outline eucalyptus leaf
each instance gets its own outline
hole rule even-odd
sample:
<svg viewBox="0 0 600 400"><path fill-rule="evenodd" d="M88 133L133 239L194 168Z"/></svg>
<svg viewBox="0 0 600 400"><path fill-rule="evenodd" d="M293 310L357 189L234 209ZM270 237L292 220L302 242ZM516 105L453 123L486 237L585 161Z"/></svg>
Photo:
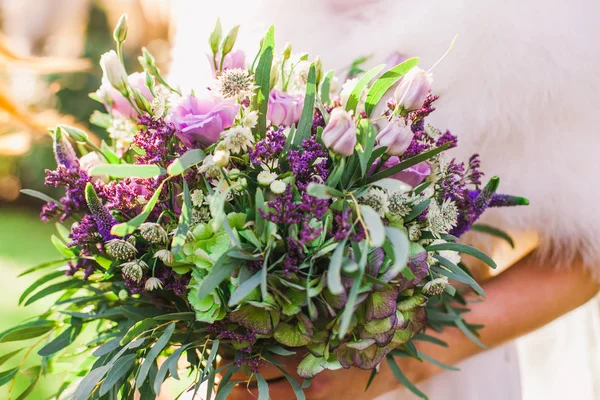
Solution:
<svg viewBox="0 0 600 400"><path fill-rule="evenodd" d="M4 364L4 363L23 350L22 348L21 348L3 355L1 356L0 357L0 366Z"/></svg>
<svg viewBox="0 0 600 400"><path fill-rule="evenodd" d="M342 242L337 245L337 247L331 257L328 269L327 280L327 286L330 292L335 295L341 294L344 292L344 288L342 284L341 274L341 270L344 252L345 248L346 242L345 238Z"/></svg>
<svg viewBox="0 0 600 400"><path fill-rule="evenodd" d="M239 264L240 260L233 259L226 253L219 258L210 270L209 274L204 278L198 292L198 298L203 299L210 294L228 277Z"/></svg>
<svg viewBox="0 0 600 400"><path fill-rule="evenodd" d="M72 344L81 332L81 326L70 326L58 336L51 342L46 345L38 351L38 355L45 357L54 354Z"/></svg>
<svg viewBox="0 0 600 400"><path fill-rule="evenodd" d="M132 177L139 178L153 178L167 173L164 169L156 165L121 164L102 164L91 167L87 173L92 176L97 176L108 175L115 178L128 178Z"/></svg>
<svg viewBox="0 0 600 400"><path fill-rule="evenodd" d="M20 193L33 197L37 198L45 202L52 203L56 204L59 208L60 209L64 209L64 206L57 200L45 194L35 190L27 189L21 189Z"/></svg>
<svg viewBox="0 0 600 400"><path fill-rule="evenodd" d="M119 382L122 378L126 377L131 368L134 364L137 358L136 354L135 353L131 354L128 354L118 359L114 364L108 373L101 386L99 392L100 396L103 396L108 393L111 388Z"/></svg>
<svg viewBox="0 0 600 400"><path fill-rule="evenodd" d="M360 210L363 218L367 226L371 245L375 248L381 247L385 240L386 234L385 227L381 218L377 212L371 207L366 205L360 205Z"/></svg>
<svg viewBox="0 0 600 400"><path fill-rule="evenodd" d="M53 294L63 290L80 288L88 284L84 281L76 280L71 279L66 281L61 282L48 286L32 295L23 305L27 306L39 300Z"/></svg>
<svg viewBox="0 0 600 400"><path fill-rule="evenodd" d="M80 383L73 395L73 400L87 400L92 393L95 389L98 384L106 374L112 367L112 365L105 365L94 369L87 374Z"/></svg>
<svg viewBox="0 0 600 400"><path fill-rule="evenodd" d="M66 276L64 271L55 271L41 277L32 284L26 289L24 290L19 299L18 304L21 305L29 295L34 291L40 286L48 282L57 278Z"/></svg>
<svg viewBox="0 0 600 400"><path fill-rule="evenodd" d="M411 382L406 377L402 372L395 360L391 354L386 356L387 361L390 368L393 374L400 383L414 394L419 397L425 400L428 400L428 397L422 392Z"/></svg>
<svg viewBox="0 0 600 400"><path fill-rule="evenodd" d="M436 244L427 246L426 249L428 251L444 251L444 250L457 252L470 255L484 262L492 268L496 268L497 266L493 259L481 251L473 247L467 245L456 243L449 243Z"/></svg>
<svg viewBox="0 0 600 400"><path fill-rule="evenodd" d="M369 83L385 68L385 64L380 64L367 72L358 80L347 101L346 106L346 111L355 111L361 99L362 92Z"/></svg>
<svg viewBox="0 0 600 400"><path fill-rule="evenodd" d="M147 354L138 372L136 380L136 387L140 388L145 382L151 367L158 356L163 350L168 343L177 325L173 322L166 328L161 336L156 342Z"/></svg>
<svg viewBox="0 0 600 400"><path fill-rule="evenodd" d="M302 143L302 141L309 138L312 127L315 103L316 89L316 72L314 63L312 63L309 70L308 74L305 97L304 98L304 103L301 115L293 140L293 145L298 146Z"/></svg>
<svg viewBox="0 0 600 400"><path fill-rule="evenodd" d="M192 149L183 154L183 155L175 160L169 165L167 169L167 173L172 176L179 175L183 173L190 168L198 164L203 161L206 156L203 150L199 149Z"/></svg>
<svg viewBox="0 0 600 400"><path fill-rule="evenodd" d="M479 223L471 226L471 231L482 232L494 236L498 237L504 240L513 248L515 247L514 241L510 235L504 231L489 225Z"/></svg>
<svg viewBox="0 0 600 400"><path fill-rule="evenodd" d="M268 101L270 92L270 76L275 44L274 37L274 26L271 25L268 30L262 42L262 46L260 51L258 64L255 73L255 79L257 87L256 94L253 99L253 109L258 111L258 119L255 132L263 136L267 129L266 117L268 105Z"/></svg>
<svg viewBox="0 0 600 400"><path fill-rule="evenodd" d="M313 182L311 182L307 187L306 192L310 195L317 198L322 199L330 199L335 197L339 198L343 198L344 196L343 192L340 191L329 186Z"/></svg>
<svg viewBox="0 0 600 400"><path fill-rule="evenodd" d="M11 381L15 377L19 370L19 368L14 368L9 370L0 372L0 386L2 386L6 384Z"/></svg>
<svg viewBox="0 0 600 400"><path fill-rule="evenodd" d="M257 381L258 393L258 400L268 400L270 399L269 394L269 389L268 384L264 377L260 374L257 374L256 377Z"/></svg>
<svg viewBox="0 0 600 400"><path fill-rule="evenodd" d="M453 263L449 260L445 258L438 254L434 254L434 258L450 271L450 274L440 268L439 273L457 281L467 284L478 294L485 298L485 294L483 288L470 276L458 266Z"/></svg>
<svg viewBox="0 0 600 400"><path fill-rule="evenodd" d="M242 301L256 288L260 285L261 279L261 273L257 272L251 277L243 282L232 294L229 300L228 305L232 307L238 304Z"/></svg>
<svg viewBox="0 0 600 400"><path fill-rule="evenodd" d="M73 259L71 258L65 258L63 259L46 262L40 264L30 268L19 274L18 277L22 277L23 276L39 270L56 266L60 266L64 265L69 261Z"/></svg>
<svg viewBox="0 0 600 400"><path fill-rule="evenodd" d="M385 227L385 233L391 245L394 257L394 261L384 275L384 281L395 278L397 275L405 269L410 270L406 268L410 253L410 242L405 233L398 229L393 227Z"/></svg>
<svg viewBox="0 0 600 400"><path fill-rule="evenodd" d="M177 229L171 243L171 250L176 256L180 253L185 243L190 230L192 215L192 206L189 187L184 178L183 183L183 203Z"/></svg>

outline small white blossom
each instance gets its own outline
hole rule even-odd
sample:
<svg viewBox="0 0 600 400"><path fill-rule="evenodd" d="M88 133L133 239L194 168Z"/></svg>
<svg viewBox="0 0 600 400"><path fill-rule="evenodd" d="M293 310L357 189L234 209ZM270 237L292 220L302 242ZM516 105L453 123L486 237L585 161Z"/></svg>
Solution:
<svg viewBox="0 0 600 400"><path fill-rule="evenodd" d="M128 262L121 265L121 270L124 277L132 280L135 282L139 282L143 275L143 270L148 268L147 264L143 261L139 260L133 260L135 261Z"/></svg>
<svg viewBox="0 0 600 400"><path fill-rule="evenodd" d="M254 79L247 69L232 68L231 69L227 69L222 72L217 79L217 86L223 98L236 98L238 99L253 95L253 90L257 87L253 84Z"/></svg>
<svg viewBox="0 0 600 400"><path fill-rule="evenodd" d="M366 194L359 198L358 201L361 204L367 205L374 209L382 218L388 211L389 213L388 204L389 202L387 193L383 190L376 187L371 187Z"/></svg>
<svg viewBox="0 0 600 400"><path fill-rule="evenodd" d="M196 225L202 223L206 223L211 220L211 215L208 206L203 206L198 209L193 209L192 212L192 218L191 225Z"/></svg>
<svg viewBox="0 0 600 400"><path fill-rule="evenodd" d="M439 236L440 233L446 233L456 226L457 223L458 211L456 204L450 199L446 199L440 206L435 200L432 200L428 209L427 218L429 229L434 235Z"/></svg>
<svg viewBox="0 0 600 400"><path fill-rule="evenodd" d="M105 245L105 249L108 255L113 258L121 260L127 260L133 258L137 252L137 250L134 245L127 241L120 239L113 239L108 241Z"/></svg>
<svg viewBox="0 0 600 400"><path fill-rule="evenodd" d="M256 111L252 111L245 114L242 120L242 126L246 128L254 128L256 125L258 121L258 114Z"/></svg>
<svg viewBox="0 0 600 400"><path fill-rule="evenodd" d="M153 119L156 120L165 116L166 108L167 103L166 98L159 94L157 94L155 98L152 101L151 106L151 110L153 115Z"/></svg>
<svg viewBox="0 0 600 400"><path fill-rule="evenodd" d="M109 133L109 137L113 139L122 141L131 142L134 136L137 132L136 126L129 118L117 117L113 117L111 122L111 126L107 128L107 132Z"/></svg>
<svg viewBox="0 0 600 400"><path fill-rule="evenodd" d="M415 242L419 241L421 238L421 230L419 226L415 224L412 225L408 227L408 234L410 241Z"/></svg>
<svg viewBox="0 0 600 400"><path fill-rule="evenodd" d="M192 202L193 206L197 207L201 207L205 203L206 197L203 191L198 189L197 189L192 192L190 197Z"/></svg>
<svg viewBox="0 0 600 400"><path fill-rule="evenodd" d="M145 284L145 289L148 291L152 291L158 289L162 289L163 287L161 280L155 277L151 277L149 278L148 278Z"/></svg>
<svg viewBox="0 0 600 400"><path fill-rule="evenodd" d="M437 251L438 254L442 257L448 260L454 264L456 265L461 262L461 257L459 253L455 251L445 250L441 250L443 251ZM430 244L433 245L445 244L449 242L442 239L436 239Z"/></svg>
<svg viewBox="0 0 600 400"><path fill-rule="evenodd" d="M224 168L229 164L230 158L230 151L226 150L219 149L214 152L213 157L213 161L216 166Z"/></svg>
<svg viewBox="0 0 600 400"><path fill-rule="evenodd" d="M222 174L219 166L215 164L215 163L211 154L204 159L202 164L199 168L199 172L204 174L208 179L220 179Z"/></svg>
<svg viewBox="0 0 600 400"><path fill-rule="evenodd" d="M427 282L423 287L422 292L427 295L433 296L435 295L439 295L443 293L448 283L448 277L441 277L440 278L436 278L431 281Z"/></svg>
<svg viewBox="0 0 600 400"><path fill-rule="evenodd" d="M247 152L254 142L254 138L251 132L250 128L240 126L236 126L229 129L221 133L223 140L222 144L225 148L233 153Z"/></svg>
<svg viewBox="0 0 600 400"><path fill-rule="evenodd" d="M142 238L148 242L155 245L166 244L168 240L168 235L164 228L160 224L148 222L141 224L140 228L139 228Z"/></svg>
<svg viewBox="0 0 600 400"><path fill-rule="evenodd" d="M286 184L284 181L280 180L274 180L270 185L270 189L272 193L277 194L281 194L285 192L286 188Z"/></svg>
<svg viewBox="0 0 600 400"><path fill-rule="evenodd" d="M263 171L262 171L258 174L257 179L258 183L263 186L267 186L271 184L277 177L277 174L266 170L265 170Z"/></svg>

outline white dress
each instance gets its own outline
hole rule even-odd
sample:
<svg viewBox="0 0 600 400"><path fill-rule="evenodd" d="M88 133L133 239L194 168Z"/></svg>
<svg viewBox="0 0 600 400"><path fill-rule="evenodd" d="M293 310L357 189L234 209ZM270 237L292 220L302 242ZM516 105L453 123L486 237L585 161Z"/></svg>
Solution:
<svg viewBox="0 0 600 400"><path fill-rule="evenodd" d="M455 34L459 35L454 49L434 71L434 91L441 96L432 122L441 129L449 128L462 140L454 155L463 159L476 152L480 153L487 176L501 175L501 191L526 196L532 201L531 207L487 213L486 218L497 226L512 231L533 230L540 234L539 253L567 260L577 250L600 278L600 213L596 202L600 191L597 183L600 115L597 110L600 93L600 47L596 43L600 30L597 19L600 3L587 1L531 0L526 2L513 0L436 0L413 2L398 0L233 0L210 4L189 0L180 0L170 79L184 88L199 88L206 85L210 70L204 53L208 51L207 39L218 15L226 30L235 24L242 24L237 47L254 56L261 37L271 23L276 27L276 44L280 50L289 41L295 51L309 52L311 57L320 56L326 69L344 70L359 56L372 55L367 66L379 64L395 53L420 57L423 69L432 66L446 50ZM600 363L598 302L594 301L527 337L461 362L461 372L442 373L421 386L432 400L525 400L577 398L581 400L600 400L598 367ZM399 390L381 399L409 399L413 396Z"/></svg>

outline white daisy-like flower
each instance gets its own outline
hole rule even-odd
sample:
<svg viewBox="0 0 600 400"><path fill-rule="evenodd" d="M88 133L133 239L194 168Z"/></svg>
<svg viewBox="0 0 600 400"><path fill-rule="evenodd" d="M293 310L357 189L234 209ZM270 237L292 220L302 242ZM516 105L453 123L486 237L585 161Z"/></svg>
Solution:
<svg viewBox="0 0 600 400"><path fill-rule="evenodd" d="M277 174L266 170L265 170L263 171L262 171L258 174L257 179L258 183L262 186L267 186L271 184L277 177Z"/></svg>
<svg viewBox="0 0 600 400"><path fill-rule="evenodd" d="M223 149L218 149L214 152L213 157L213 161L215 165L222 168L226 167L229 163L230 159L230 154L229 150Z"/></svg>
<svg viewBox="0 0 600 400"><path fill-rule="evenodd" d="M367 205L374 209L382 218L389 210L388 206L389 202L387 193L383 190L376 187L371 187L366 194L359 198L358 201L361 204Z"/></svg>
<svg viewBox="0 0 600 400"><path fill-rule="evenodd" d="M445 250L437 251L437 253L442 257L450 261L454 264L456 265L461 262L461 257L459 253L455 251ZM442 239L436 239L430 244L433 245L444 244L448 243L448 242Z"/></svg>
<svg viewBox="0 0 600 400"><path fill-rule="evenodd" d="M243 116L241 123L244 128L250 128L250 129L255 127L258 121L258 114L255 110L247 113Z"/></svg>
<svg viewBox="0 0 600 400"><path fill-rule="evenodd" d="M196 189L191 193L190 198L193 205L193 206L197 207L201 207L205 203L206 197L203 191L198 189Z"/></svg>
<svg viewBox="0 0 600 400"><path fill-rule="evenodd" d="M247 69L234 68L230 69L227 69L222 72L217 79L217 86L223 98L238 98L238 99L253 95L253 91L256 87L254 84L254 78Z"/></svg>
<svg viewBox="0 0 600 400"><path fill-rule="evenodd" d="M446 199L441 205L434 200L432 200L428 208L427 219L430 231L437 236L441 233L446 233L456 226L457 223L458 211L456 204L450 199Z"/></svg>
<svg viewBox="0 0 600 400"><path fill-rule="evenodd" d="M254 142L254 138L250 129L246 127L240 126L235 126L221 133L221 136L223 139L222 145L231 152L234 153L247 152Z"/></svg>
<svg viewBox="0 0 600 400"><path fill-rule="evenodd" d="M388 206L389 214L394 217L399 217L401 218L409 214L412 208L408 204L408 197L404 195L400 192L395 192L388 195L388 201L389 199Z"/></svg>
<svg viewBox="0 0 600 400"><path fill-rule="evenodd" d="M272 193L277 194L281 194L285 192L286 188L286 184L284 181L280 180L274 180L270 185L270 189Z"/></svg>
<svg viewBox="0 0 600 400"><path fill-rule="evenodd" d="M155 277L151 277L149 278L148 278L145 284L145 289L148 291L153 291L157 289L162 289L163 285L161 280Z"/></svg>

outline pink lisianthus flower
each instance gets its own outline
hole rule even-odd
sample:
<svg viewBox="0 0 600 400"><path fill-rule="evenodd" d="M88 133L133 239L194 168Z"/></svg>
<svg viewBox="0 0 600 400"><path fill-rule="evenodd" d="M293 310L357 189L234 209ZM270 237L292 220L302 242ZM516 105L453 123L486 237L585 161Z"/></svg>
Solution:
<svg viewBox="0 0 600 400"><path fill-rule="evenodd" d="M228 69L233 69L237 68L242 69L246 69L245 60L245 53L241 50L237 49L230 52L225 56L223 63L223 70ZM214 75L216 75L216 71L215 66L213 62L213 58L212 54L207 54L207 57L211 66ZM219 70L221 59L221 52L217 52L216 57L216 66Z"/></svg>
<svg viewBox="0 0 600 400"><path fill-rule="evenodd" d="M217 142L222 131L232 126L234 120L236 115L239 110L239 105L229 100L220 99L212 96L200 98L192 95L188 95L182 97L169 111L169 116L171 121L177 129L176 135L187 147L192 148L204 147Z"/></svg>
<svg viewBox="0 0 600 400"><path fill-rule="evenodd" d="M126 118L135 118L138 114L126 97L125 97L116 89L115 89L107 79L103 78L101 86L96 92L96 94L103 103L107 111L111 113L114 116L118 116ZM137 90L151 102L154 98L151 92L145 84L145 75L142 73L136 72L128 75L128 83L130 87Z"/></svg>
<svg viewBox="0 0 600 400"><path fill-rule="evenodd" d="M303 95L292 95L282 91L276 90L272 90L269 96L267 118L274 125L289 127L300 120L303 106Z"/></svg>
<svg viewBox="0 0 600 400"><path fill-rule="evenodd" d="M390 176L390 178L399 180L413 187L417 186L425 180L431 173L430 165L425 161L424 161L403 170ZM382 160L379 158L374 162L369 171L369 175L373 175L377 172L383 171L396 165L400 162L399 157L393 156L387 159L378 169L378 167Z"/></svg>

